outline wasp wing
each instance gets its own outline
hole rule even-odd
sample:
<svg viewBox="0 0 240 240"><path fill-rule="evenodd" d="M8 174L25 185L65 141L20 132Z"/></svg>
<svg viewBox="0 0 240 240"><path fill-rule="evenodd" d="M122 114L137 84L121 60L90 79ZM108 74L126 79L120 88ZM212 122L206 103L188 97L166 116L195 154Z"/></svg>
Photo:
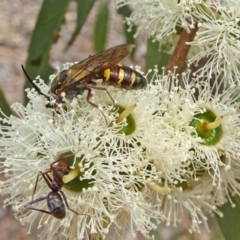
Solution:
<svg viewBox="0 0 240 240"><path fill-rule="evenodd" d="M96 76L99 72L103 71L116 65L124 58L130 54L134 45L132 44L123 44L111 48L92 56L90 56L86 59L70 67L69 70L67 78L64 81L61 87L61 89L58 89L58 94L62 92L66 92L70 89L71 89L77 85L85 82L89 80L92 76Z"/></svg>

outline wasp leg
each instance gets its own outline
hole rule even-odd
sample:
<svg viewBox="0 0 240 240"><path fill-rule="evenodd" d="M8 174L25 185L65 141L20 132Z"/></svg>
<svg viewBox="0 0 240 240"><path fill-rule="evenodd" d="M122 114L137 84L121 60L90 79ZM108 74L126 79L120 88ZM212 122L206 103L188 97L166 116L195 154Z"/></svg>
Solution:
<svg viewBox="0 0 240 240"><path fill-rule="evenodd" d="M94 89L106 91L108 95L113 103L113 106L109 113L110 116L110 114L115 108L115 102L113 98L107 89L108 88L103 87L95 86L92 84L86 84L85 87L88 92L87 97L87 101L94 107L98 108L98 105L90 101L90 99L92 96L91 89ZM104 114L102 113L104 115L105 121L106 119L106 118Z"/></svg>
<svg viewBox="0 0 240 240"><path fill-rule="evenodd" d="M113 103L115 109L115 102L113 98L107 89L108 88L103 87L95 86L91 84L86 84L85 87L87 90L92 89L102 90L107 92L108 95ZM98 107L97 105L89 101L89 100L88 98L88 102L92 105L96 107ZM92 93L91 96L89 97L92 97Z"/></svg>
<svg viewBox="0 0 240 240"><path fill-rule="evenodd" d="M86 88L87 92L88 91L87 95L87 99L88 103L92 105L93 107L98 108L105 120L105 121L107 125L107 119L105 115L102 110L99 109L98 105L90 101L91 96L92 98L91 88Z"/></svg>

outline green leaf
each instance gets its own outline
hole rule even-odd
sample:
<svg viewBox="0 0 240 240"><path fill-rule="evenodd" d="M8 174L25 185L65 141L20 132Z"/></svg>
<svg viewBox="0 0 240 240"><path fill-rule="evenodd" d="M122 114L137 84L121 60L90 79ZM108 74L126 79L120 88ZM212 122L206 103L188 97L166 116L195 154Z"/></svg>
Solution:
<svg viewBox="0 0 240 240"><path fill-rule="evenodd" d="M108 26L109 14L109 9L108 5L104 0L99 9L99 11L95 20L94 29L94 40L93 38L94 44L94 48L95 52L101 52L105 50L106 43L107 37Z"/></svg>
<svg viewBox="0 0 240 240"><path fill-rule="evenodd" d="M82 28L87 18L89 13L93 6L95 2L95 0L76 0L78 6L77 9L77 24L75 29L71 37L71 38L68 43L67 46L68 47L73 43L77 35L78 35Z"/></svg>
<svg viewBox="0 0 240 240"><path fill-rule="evenodd" d="M10 116L12 113L11 109L8 103L7 102L5 97L1 89L0 90L0 108L5 115Z"/></svg>
<svg viewBox="0 0 240 240"><path fill-rule="evenodd" d="M234 208L233 208L231 203L229 202L220 207L219 206L219 210L223 213L224 217L219 217L216 213L216 217L218 221L220 228L226 240L235 239L240 239L240 198L237 196L233 196L235 197L231 197L232 201L235 206Z"/></svg>
<svg viewBox="0 0 240 240"><path fill-rule="evenodd" d="M153 69L156 64L158 67L158 68L160 75L162 71L162 67L166 66L170 57L170 55L164 52L163 46L160 50L159 47L159 42L153 42L152 39L148 39L147 46L146 65L146 70L151 69ZM149 74L149 79L151 78L151 74Z"/></svg>
<svg viewBox="0 0 240 240"><path fill-rule="evenodd" d="M49 52L52 44L57 36L61 26L64 20L64 16L68 6L70 0L44 0L40 11L38 17L35 28L33 33L28 52L28 57L26 66L26 70L31 78L34 78L39 75L47 82L49 75L54 71L48 63ZM24 87L32 87L28 80ZM26 97L25 95L25 100L27 100Z"/></svg>
<svg viewBox="0 0 240 240"><path fill-rule="evenodd" d="M132 30L130 32L129 27L125 22L124 24L124 32L126 40L127 43L131 43L136 45L136 38L134 38L134 34L135 35L137 30L136 26L134 26L130 29ZM118 9L118 12L119 14L124 16L124 18L130 16L132 12L129 6L128 5L124 5L124 6ZM135 47L132 51L131 56L134 56L135 50L136 49Z"/></svg>

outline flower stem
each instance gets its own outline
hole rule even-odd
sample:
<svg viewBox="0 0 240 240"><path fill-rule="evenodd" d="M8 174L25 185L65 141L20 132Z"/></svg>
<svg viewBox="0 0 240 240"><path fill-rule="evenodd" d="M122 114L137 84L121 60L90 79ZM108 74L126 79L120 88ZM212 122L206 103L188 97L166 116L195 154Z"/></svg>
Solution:
<svg viewBox="0 0 240 240"><path fill-rule="evenodd" d="M198 29L197 25L195 25L195 26L191 31L189 34L184 28L179 39L172 55L166 67L166 72L171 71L176 73L181 73L183 70L184 65L186 61L189 50L191 45L185 43L190 42L194 39L194 38ZM177 66L177 69L173 68Z"/></svg>

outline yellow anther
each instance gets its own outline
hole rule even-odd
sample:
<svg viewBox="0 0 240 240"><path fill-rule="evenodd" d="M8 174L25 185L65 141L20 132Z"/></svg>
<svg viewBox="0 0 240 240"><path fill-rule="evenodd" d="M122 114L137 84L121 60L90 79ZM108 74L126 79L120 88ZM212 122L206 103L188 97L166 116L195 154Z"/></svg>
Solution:
<svg viewBox="0 0 240 240"><path fill-rule="evenodd" d="M171 188L167 187L161 187L155 183L153 182L150 182L146 183L147 187L155 191L156 192L160 193L161 194L170 194L172 192Z"/></svg>
<svg viewBox="0 0 240 240"><path fill-rule="evenodd" d="M221 116L217 116L214 122L208 123L207 123L204 125L205 129L209 130L214 129L220 126L222 117Z"/></svg>
<svg viewBox="0 0 240 240"><path fill-rule="evenodd" d="M65 183L65 184L71 181L77 177L79 176L79 170L77 170L76 168L72 170L66 175L64 175L62 179L63 183Z"/></svg>

